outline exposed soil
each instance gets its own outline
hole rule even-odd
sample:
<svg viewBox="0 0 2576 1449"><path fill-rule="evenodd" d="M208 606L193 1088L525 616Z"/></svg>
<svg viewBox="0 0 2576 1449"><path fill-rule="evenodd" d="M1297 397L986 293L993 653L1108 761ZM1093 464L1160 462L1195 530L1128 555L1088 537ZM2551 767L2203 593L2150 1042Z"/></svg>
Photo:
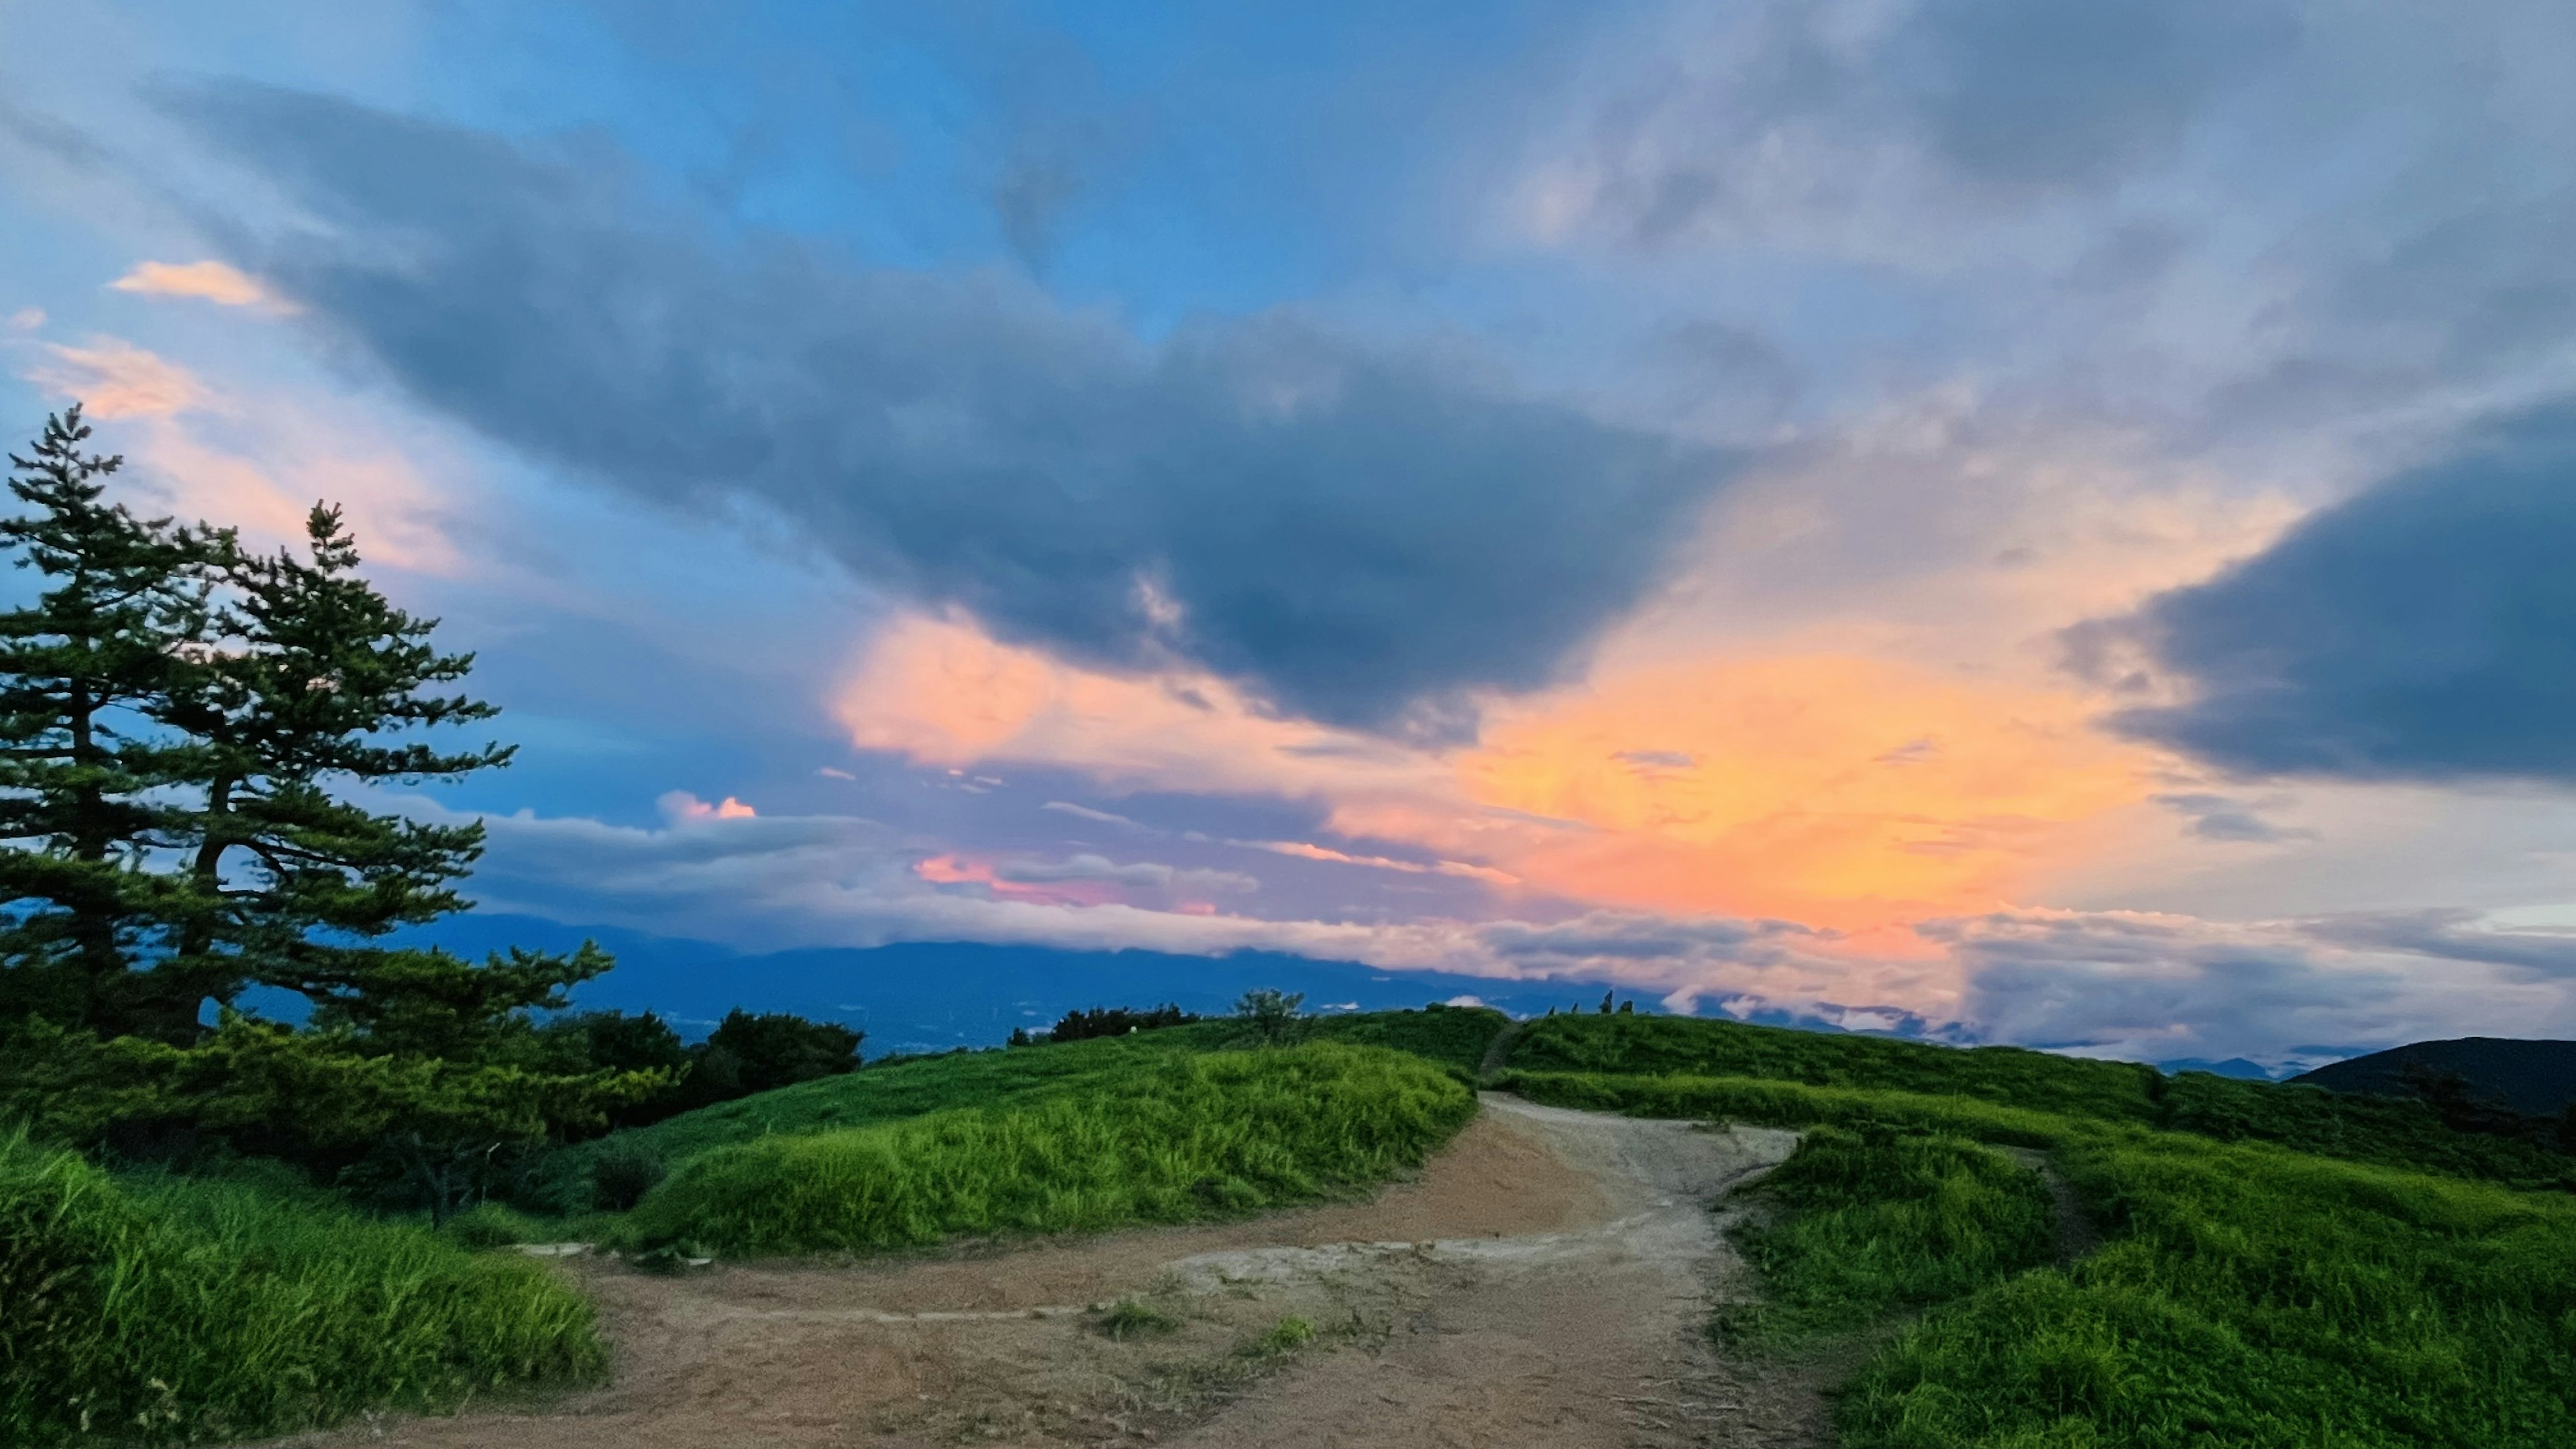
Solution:
<svg viewBox="0 0 2576 1449"><path fill-rule="evenodd" d="M1553 1110L1491 1094L1480 1117L1417 1178L1367 1200L1206 1227L1152 1230L849 1264L723 1265L681 1278L658 1278L590 1258L563 1260L598 1300L619 1358L610 1385L536 1406L484 1407L455 1417L367 1422L295 1442L554 1449L696 1449L701 1446L1105 1445L1154 1441L1221 1449L1261 1446L1612 1446L1825 1444L1820 1367L1730 1362L1702 1332L1714 1300L1750 1290L1709 1205L1787 1155L1793 1135ZM1153 1308L1175 1326L1115 1339L1097 1309L1121 1299ZM1316 1330L1305 1344L1279 1326L1293 1317Z"/></svg>

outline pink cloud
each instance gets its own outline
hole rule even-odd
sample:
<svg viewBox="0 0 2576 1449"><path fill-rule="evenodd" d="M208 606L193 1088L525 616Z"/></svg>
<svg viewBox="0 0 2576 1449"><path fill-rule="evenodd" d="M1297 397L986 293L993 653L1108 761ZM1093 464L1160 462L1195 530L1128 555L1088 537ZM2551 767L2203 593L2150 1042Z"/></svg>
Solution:
<svg viewBox="0 0 2576 1449"><path fill-rule="evenodd" d="M714 803L704 802L687 791L671 791L660 797L658 802L666 817L677 822L753 819L758 815L754 808L729 795Z"/></svg>
<svg viewBox="0 0 2576 1449"><path fill-rule="evenodd" d="M24 374L30 382L64 399L82 402L91 418L102 419L167 416L207 405L211 395L187 370L131 343L102 335L83 347L47 343L45 350L52 361L39 364Z"/></svg>
<svg viewBox="0 0 2576 1449"><path fill-rule="evenodd" d="M108 285L113 289L133 294L198 299L229 307L258 307L279 313L294 310L257 279L216 260L179 264L146 261Z"/></svg>

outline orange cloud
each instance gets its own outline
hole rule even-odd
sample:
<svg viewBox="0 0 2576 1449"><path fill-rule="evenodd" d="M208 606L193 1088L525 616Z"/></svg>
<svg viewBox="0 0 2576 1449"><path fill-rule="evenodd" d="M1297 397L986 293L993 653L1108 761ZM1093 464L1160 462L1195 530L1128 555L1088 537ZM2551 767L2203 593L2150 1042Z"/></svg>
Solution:
<svg viewBox="0 0 2576 1449"><path fill-rule="evenodd" d="M861 666L839 693L835 710L859 748L897 752L923 763L957 768L985 761L1056 765L1082 770L1114 786L1309 796L1440 789L1444 772L1435 759L1379 740L1262 712L1221 679L1185 674L1122 676L1066 664L1036 651L998 643L964 620L911 617L898 621L872 641Z"/></svg>
<svg viewBox="0 0 2576 1449"><path fill-rule="evenodd" d="M225 306L241 307L258 306L274 311L293 310L257 279L221 262L208 260L182 264L146 261L108 285L116 290L135 294L200 299Z"/></svg>
<svg viewBox="0 0 2576 1449"><path fill-rule="evenodd" d="M1492 825L1444 842L1435 820L1377 817L1362 807L1336 813L1338 828L1506 852L1509 866L1540 886L1585 900L1793 919L1860 930L1934 913L1984 907L2008 897L2074 824L2141 798L2146 755L2088 728L2089 703L2077 695L1959 679L1888 661L1826 655L1676 664L1614 675L1568 697L1537 702L1498 721L1456 767L1467 800L1568 825L1515 830L1498 846Z"/></svg>
<svg viewBox="0 0 2576 1449"><path fill-rule="evenodd" d="M1215 680L1102 675L994 642L962 621L907 620L888 631L841 700L855 743L946 766L1003 761L1071 767L1124 787L1266 793L1321 800L1338 835L1415 846L1437 857L1431 864L1303 841L1240 841L1246 847L1364 868L1447 874L1584 902L1789 919L1875 936L1873 952L1922 955L1901 924L1932 915L1991 909L2080 839L2083 823L2145 797L2148 755L2089 728L2090 701L2072 692L1983 680L1867 657L1826 654L1704 659L1614 668L1590 686L1494 708L1482 743L1448 759L1258 713Z"/></svg>

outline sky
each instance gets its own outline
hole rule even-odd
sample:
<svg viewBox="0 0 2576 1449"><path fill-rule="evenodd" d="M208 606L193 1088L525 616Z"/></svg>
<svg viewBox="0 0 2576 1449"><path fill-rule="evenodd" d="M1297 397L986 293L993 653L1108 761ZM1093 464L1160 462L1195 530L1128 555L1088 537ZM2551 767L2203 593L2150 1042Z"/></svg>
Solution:
<svg viewBox="0 0 2576 1449"><path fill-rule="evenodd" d="M317 497L343 502L381 586L469 650L518 761L470 782L377 791L388 810L488 823L485 908L757 949L927 941L1289 954L1499 979L1606 978L1663 1006L2149 1060L2243 1057L2286 1068L2425 1037L2576 1033L2576 164L2576 11L2559 0L2096 0L1350 5L177 3L0 4L0 426L16 439L83 399L134 503L282 539Z"/></svg>

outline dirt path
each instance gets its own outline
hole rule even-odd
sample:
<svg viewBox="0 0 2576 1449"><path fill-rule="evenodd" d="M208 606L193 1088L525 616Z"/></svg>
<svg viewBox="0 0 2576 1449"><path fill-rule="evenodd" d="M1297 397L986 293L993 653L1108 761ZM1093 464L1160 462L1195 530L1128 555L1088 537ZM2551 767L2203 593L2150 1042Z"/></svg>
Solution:
<svg viewBox="0 0 2576 1449"><path fill-rule="evenodd" d="M1611 1446L1820 1444L1821 1402L1799 1374L1752 1376L1712 1353L1702 1332L1712 1296L1742 1290L1741 1272L1705 1205L1787 1154L1791 1134L1741 1128L1728 1131L1549 1109L1489 1094L1483 1114L1419 1176L1369 1200L1202 1228L1149 1230L1003 1250L843 1266L727 1266L671 1280L582 1259L566 1265L599 1300L619 1357L611 1385L540 1407L355 1425L297 1443L600 1449L991 1443L1054 1446L1165 1442L1219 1449L1265 1446ZM1177 1321L1171 1331L1112 1339L1091 1307L1130 1298ZM1311 1344L1288 1346L1291 1318L1316 1330Z"/></svg>

